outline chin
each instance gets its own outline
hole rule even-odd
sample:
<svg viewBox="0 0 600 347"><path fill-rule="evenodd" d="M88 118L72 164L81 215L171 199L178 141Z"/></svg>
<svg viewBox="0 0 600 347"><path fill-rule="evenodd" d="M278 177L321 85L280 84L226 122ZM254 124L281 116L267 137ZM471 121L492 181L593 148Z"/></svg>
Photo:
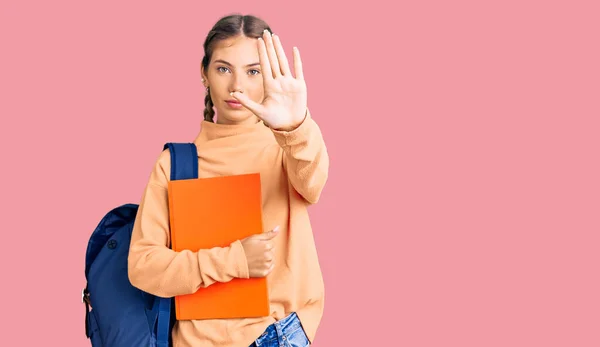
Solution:
<svg viewBox="0 0 600 347"><path fill-rule="evenodd" d="M233 123L254 122L258 120L258 119L250 110L244 109L242 110L217 110L216 117L222 121L226 121L228 123Z"/></svg>

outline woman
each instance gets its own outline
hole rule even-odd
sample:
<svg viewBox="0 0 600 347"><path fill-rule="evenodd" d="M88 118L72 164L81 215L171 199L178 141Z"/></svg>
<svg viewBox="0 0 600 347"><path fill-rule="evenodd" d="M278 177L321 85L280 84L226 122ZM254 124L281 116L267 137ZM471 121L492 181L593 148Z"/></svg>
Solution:
<svg viewBox="0 0 600 347"><path fill-rule="evenodd" d="M201 65L202 80L207 92L201 129L194 142L198 147L199 177L223 176L259 172L261 178L264 233L233 242L227 247L178 252L170 249L167 184L170 170L170 154L168 150L161 152L141 200L131 240L128 270L131 282L137 288L158 296L169 297L193 293L217 282L227 282L235 278L266 277L268 282L271 314L265 317L253 318L177 321L172 332L173 346L307 346L313 341L323 313L324 287L307 210L308 206L317 202L328 177L329 159L321 132L307 108L307 96L299 51L294 47L293 61L294 75L282 48L281 41L262 20L253 16L233 15L221 18L208 34L204 44L205 55Z"/></svg>

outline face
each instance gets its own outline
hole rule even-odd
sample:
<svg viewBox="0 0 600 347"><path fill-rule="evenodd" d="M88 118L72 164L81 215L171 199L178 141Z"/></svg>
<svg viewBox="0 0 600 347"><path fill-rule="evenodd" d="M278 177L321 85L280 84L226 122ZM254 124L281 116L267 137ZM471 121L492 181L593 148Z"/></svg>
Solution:
<svg viewBox="0 0 600 347"><path fill-rule="evenodd" d="M214 47L212 57L206 70L202 67L202 75L205 87L210 87L210 93L217 115L216 123L225 124L254 124L260 119L250 111L239 104L227 103L235 100L229 93L233 91L241 91L255 102L261 103L263 99L263 80L259 63L259 58L256 39L243 36L239 36L218 42Z"/></svg>

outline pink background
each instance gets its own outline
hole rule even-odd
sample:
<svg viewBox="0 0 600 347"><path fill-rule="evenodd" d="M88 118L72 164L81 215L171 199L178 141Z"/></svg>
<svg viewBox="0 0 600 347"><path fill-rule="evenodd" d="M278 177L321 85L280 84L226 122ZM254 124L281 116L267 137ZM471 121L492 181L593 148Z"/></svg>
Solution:
<svg viewBox="0 0 600 347"><path fill-rule="evenodd" d="M84 258L89 235L110 208L128 202L138 203L154 162L166 141L191 141L199 130L204 98L199 72L204 37L219 16L233 12L260 15L280 35L289 57L294 44L301 50L312 115L321 127L331 156L330 179L319 203L310 210L326 285L326 309L314 346L600 346L600 303L599 260L600 222L600 14L597 1L413 1L387 5L382 0L334 6L331 2L273 2L253 6L249 1L208 2L88 1L4 1L0 4L2 157L2 340L9 345L89 346L84 336L84 306L79 299L84 280Z"/></svg>

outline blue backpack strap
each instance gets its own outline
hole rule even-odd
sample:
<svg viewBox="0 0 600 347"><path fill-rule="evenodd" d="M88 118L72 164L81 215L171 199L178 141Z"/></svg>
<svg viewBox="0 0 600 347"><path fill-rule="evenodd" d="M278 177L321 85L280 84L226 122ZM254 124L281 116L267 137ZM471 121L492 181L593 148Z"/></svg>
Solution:
<svg viewBox="0 0 600 347"><path fill-rule="evenodd" d="M172 344L169 343L170 339L172 315L171 308L174 306L172 302L173 298L167 298L157 297L158 303L158 312L157 339L157 347L170 347Z"/></svg>
<svg viewBox="0 0 600 347"><path fill-rule="evenodd" d="M198 165L197 148L194 143L166 143L163 148L163 150L169 148L171 155L171 167L170 180L176 180L198 178Z"/></svg>
<svg viewBox="0 0 600 347"><path fill-rule="evenodd" d="M198 159L197 148L194 143L166 143L162 150L169 149L171 157L171 166L170 179L174 180L191 179L198 178ZM174 318L172 310L173 304L173 298L167 298L157 297L157 301L154 306L158 305L157 342L158 347L170 347L170 342L171 324Z"/></svg>

